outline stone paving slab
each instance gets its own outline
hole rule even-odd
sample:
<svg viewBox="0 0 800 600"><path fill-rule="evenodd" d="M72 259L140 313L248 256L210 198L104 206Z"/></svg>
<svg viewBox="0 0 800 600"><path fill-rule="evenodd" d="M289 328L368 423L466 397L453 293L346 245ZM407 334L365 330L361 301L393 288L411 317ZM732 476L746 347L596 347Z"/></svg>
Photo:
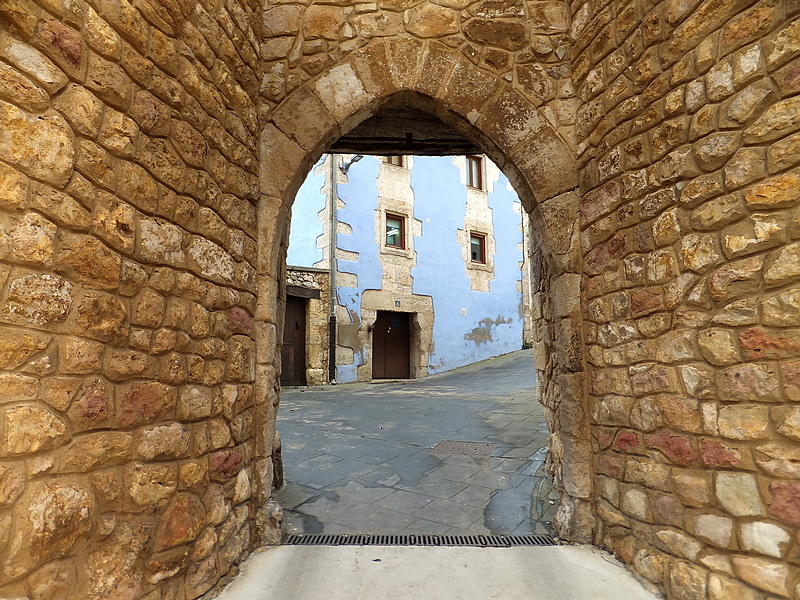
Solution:
<svg viewBox="0 0 800 600"><path fill-rule="evenodd" d="M282 436L287 485L276 495L284 507L285 530L290 533L451 533L553 533L551 524L556 511L555 494L544 472L547 432L542 408L536 399L532 353L528 349L423 380L288 389L283 392L279 426ZM434 455L430 451L443 440L497 444L490 456Z"/></svg>
<svg viewBox="0 0 800 600"><path fill-rule="evenodd" d="M656 600L657 596L644 589L622 565L605 552L588 546L486 548L390 547L368 546L284 546L270 548L254 553L243 565L241 574L221 593L217 600L461 600Z"/></svg>

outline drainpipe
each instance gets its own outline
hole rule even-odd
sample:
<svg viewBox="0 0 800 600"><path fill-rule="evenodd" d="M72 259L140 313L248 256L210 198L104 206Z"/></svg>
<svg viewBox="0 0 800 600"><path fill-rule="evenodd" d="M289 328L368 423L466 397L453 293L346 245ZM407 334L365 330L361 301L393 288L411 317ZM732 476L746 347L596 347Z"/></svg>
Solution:
<svg viewBox="0 0 800 600"><path fill-rule="evenodd" d="M338 219L337 213L338 207L338 175L337 171L338 155L332 152L329 156L330 168L329 203L329 253L330 287L329 339L329 384L335 384L336 372L337 319L336 314L336 307L338 303L338 294L336 280L337 263L336 258Z"/></svg>
<svg viewBox="0 0 800 600"><path fill-rule="evenodd" d="M336 284L337 261L336 257L338 226L338 179L339 171L346 175L352 165L362 159L364 155L356 155L346 163L338 168L339 156L334 153L330 153L330 179L331 183L329 188L330 216L330 233L329 237L330 243L329 251L330 261L330 284L331 288L329 326L329 379L331 384L335 384L336 368L336 348L337 344L336 333L337 318L336 313L336 307L338 303L338 295Z"/></svg>

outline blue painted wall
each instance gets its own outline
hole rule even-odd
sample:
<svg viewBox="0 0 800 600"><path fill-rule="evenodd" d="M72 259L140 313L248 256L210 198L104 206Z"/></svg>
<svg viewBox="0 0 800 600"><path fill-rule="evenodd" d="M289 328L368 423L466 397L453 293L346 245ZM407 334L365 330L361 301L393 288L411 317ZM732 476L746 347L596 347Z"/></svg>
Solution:
<svg viewBox="0 0 800 600"><path fill-rule="evenodd" d="M507 179L501 174L498 182L489 182L490 190L488 201L492 214L496 249L494 257L494 274L489 293L471 290L460 246L456 236L457 229L463 229L466 211L467 189L459 180L459 171L450 157L416 157L410 180L415 193L415 218L422 220L423 236L414 240L419 264L411 271L414 278L414 293L433 296L435 314L432 351L429 362L429 373L437 373L520 349L522 345L523 323L520 313L521 295L516 286L521 275L519 264L522 258L518 245L522 242L520 214L513 209L518 200L516 194L508 189ZM464 307L468 316L461 316Z"/></svg>
<svg viewBox="0 0 800 600"><path fill-rule="evenodd" d="M320 213L325 209L327 201L323 188L326 180L327 169L317 169L323 163L324 157L312 169L297 194L293 205L290 229L290 241L287 256L287 264L291 266L311 267L324 259L323 248L317 248L317 238L323 234L325 225L320 219Z"/></svg>
<svg viewBox="0 0 800 600"><path fill-rule="evenodd" d="M451 157L415 157L410 181L414 192L414 219L422 221L422 235L414 238L417 266L412 269L413 294L432 296L434 309L433 343L428 369L431 374L445 371L519 349L522 345L523 321L520 313L521 293L517 291L517 282L520 278L521 245L520 214L515 208L519 201L501 173L499 181L489 181L489 206L492 210L495 243L494 274L489 293L471 290L456 230L464 228L466 210L467 190ZM338 271L357 275L357 287L338 287L338 301L349 312L353 323L360 323L361 295L364 290L381 289L382 271L379 250L374 233L378 195L377 180L381 158L366 157L350 166L347 183L339 184L339 196L345 206L339 210L339 221L351 225L352 233L340 233L337 240L339 249L359 253L356 261L338 260ZM319 191L324 183L324 174L317 176L312 173L299 191L293 212L289 257L314 262L322 259L322 251L315 248L317 236L321 234L323 224L316 221L316 213L325 206L325 199ZM357 381L357 366L368 361L363 351L357 349L352 364L337 366L337 382ZM294 248L301 243L306 248Z"/></svg>

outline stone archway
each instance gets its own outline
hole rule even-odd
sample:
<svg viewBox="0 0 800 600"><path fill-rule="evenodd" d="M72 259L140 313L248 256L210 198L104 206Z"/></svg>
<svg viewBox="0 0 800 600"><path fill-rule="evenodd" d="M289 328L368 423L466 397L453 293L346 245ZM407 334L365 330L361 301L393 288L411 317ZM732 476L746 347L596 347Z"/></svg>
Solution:
<svg viewBox="0 0 800 600"><path fill-rule="evenodd" d="M442 44L398 37L388 41L376 40L293 92L275 110L262 133L262 189L270 191L260 199L259 228L264 237L258 315L281 315L278 305L288 215L294 195L311 165L334 140L387 107L401 106L430 113L480 146L511 179L531 220L534 237L531 244L537 267L536 369L552 433L550 467L561 495L561 508L556 524L563 537L590 542L593 533L592 490L583 354L580 279L581 252L579 243L577 177L572 150L537 107L502 78L487 74ZM398 71L387 57L401 53L408 68ZM262 497L268 499L271 481L263 481ZM275 356L273 348L261 347L260 356ZM271 449L268 435L262 449L266 457ZM264 429L274 433L275 420L268 420ZM268 329L280 328L281 322L266 322ZM260 385L274 389L274 384L263 379ZM274 419L274 412L264 410L269 419Z"/></svg>

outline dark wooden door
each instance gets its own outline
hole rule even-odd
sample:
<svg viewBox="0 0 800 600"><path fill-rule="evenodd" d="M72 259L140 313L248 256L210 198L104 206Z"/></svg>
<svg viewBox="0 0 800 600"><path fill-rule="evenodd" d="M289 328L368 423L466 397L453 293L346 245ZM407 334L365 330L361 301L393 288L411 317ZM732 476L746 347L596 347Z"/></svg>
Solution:
<svg viewBox="0 0 800 600"><path fill-rule="evenodd" d="M292 296L287 296L282 348L282 361L281 384L285 386L291 386L306 385L306 299Z"/></svg>
<svg viewBox="0 0 800 600"><path fill-rule="evenodd" d="M373 330L373 364L372 375L374 379L387 378L410 378L410 315L406 313L382 311L378 311L375 326Z"/></svg>

